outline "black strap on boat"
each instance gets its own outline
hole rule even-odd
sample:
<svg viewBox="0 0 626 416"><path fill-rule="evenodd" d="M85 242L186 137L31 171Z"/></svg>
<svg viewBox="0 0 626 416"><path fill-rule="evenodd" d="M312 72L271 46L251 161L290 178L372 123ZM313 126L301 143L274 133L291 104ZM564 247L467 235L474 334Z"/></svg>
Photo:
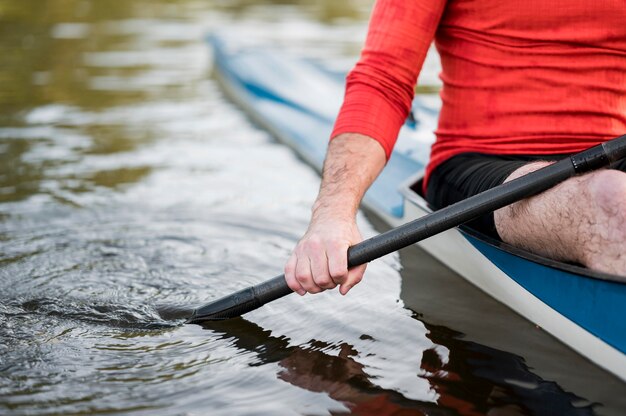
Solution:
<svg viewBox="0 0 626 416"><path fill-rule="evenodd" d="M478 194L364 241L349 248L348 253L348 266L353 267L363 264L405 247L525 198L538 194L573 176L608 166L626 156L626 135L623 135L518 178ZM207 321L222 320L242 315L292 292L286 283L284 275L280 275L263 283L247 288L197 308L187 323L201 323Z"/></svg>

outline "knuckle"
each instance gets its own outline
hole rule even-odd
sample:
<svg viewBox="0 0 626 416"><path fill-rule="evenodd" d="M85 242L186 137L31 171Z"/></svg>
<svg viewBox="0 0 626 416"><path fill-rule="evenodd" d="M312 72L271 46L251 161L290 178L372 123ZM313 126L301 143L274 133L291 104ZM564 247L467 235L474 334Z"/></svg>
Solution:
<svg viewBox="0 0 626 416"><path fill-rule="evenodd" d="M325 275L326 276L322 276L315 279L315 283L319 286L321 287L325 287L333 285L333 283L329 276Z"/></svg>
<svg viewBox="0 0 626 416"><path fill-rule="evenodd" d="M295 279L300 282L302 283L306 283L309 279L309 275L301 271L296 271L295 275Z"/></svg>
<svg viewBox="0 0 626 416"><path fill-rule="evenodd" d="M347 268L335 265L330 267L329 272L333 280L342 280L346 278L348 274L348 272Z"/></svg>
<svg viewBox="0 0 626 416"><path fill-rule="evenodd" d="M314 279L317 284L328 284L330 280L330 279L328 276L324 275L317 275Z"/></svg>

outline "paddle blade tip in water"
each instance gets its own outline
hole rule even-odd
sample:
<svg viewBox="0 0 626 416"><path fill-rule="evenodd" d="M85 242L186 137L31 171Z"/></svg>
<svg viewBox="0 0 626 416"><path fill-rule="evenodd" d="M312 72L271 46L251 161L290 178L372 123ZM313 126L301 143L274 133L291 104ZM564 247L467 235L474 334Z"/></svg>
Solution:
<svg viewBox="0 0 626 416"><path fill-rule="evenodd" d="M224 320L240 316L257 308L263 304L257 297L253 288L249 287L228 296L219 299L194 310L193 315L185 322L189 324L198 324L209 321L213 321Z"/></svg>

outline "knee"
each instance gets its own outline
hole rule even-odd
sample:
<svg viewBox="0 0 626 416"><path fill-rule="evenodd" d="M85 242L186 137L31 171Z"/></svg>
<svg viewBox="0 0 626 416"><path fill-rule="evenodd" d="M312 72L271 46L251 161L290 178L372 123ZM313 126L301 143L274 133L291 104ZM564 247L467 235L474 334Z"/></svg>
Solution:
<svg viewBox="0 0 626 416"><path fill-rule="evenodd" d="M603 170L590 174L586 182L585 191L592 205L607 215L618 217L622 217L626 211L626 173L615 170Z"/></svg>
<svg viewBox="0 0 626 416"><path fill-rule="evenodd" d="M586 240L580 261L590 268L610 273L624 275L626 271L626 256L623 256L623 248L626 241L626 173L614 170L603 170L584 176L585 184L583 191L592 209L589 222L590 228L585 229L584 235Z"/></svg>

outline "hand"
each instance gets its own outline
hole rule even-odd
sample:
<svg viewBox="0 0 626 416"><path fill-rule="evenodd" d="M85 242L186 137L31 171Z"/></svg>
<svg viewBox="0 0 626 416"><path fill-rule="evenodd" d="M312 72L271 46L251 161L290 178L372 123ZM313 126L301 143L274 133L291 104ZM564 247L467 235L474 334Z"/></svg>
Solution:
<svg viewBox="0 0 626 416"><path fill-rule="evenodd" d="M347 251L349 247L362 241L361 235L353 218L346 219L338 218L329 218L325 219L313 219L307 231L295 248L285 267L285 276L287 284L292 290L301 295L308 293L318 293L327 289L332 289L339 285L341 294L345 295L354 286L362 280L366 265L358 266L348 270L347 265Z"/></svg>
<svg viewBox="0 0 626 416"><path fill-rule="evenodd" d="M362 265L348 270L347 265L347 252L349 247L361 242L362 238L355 222L357 210L365 192L383 168L386 161L385 150L381 144L373 138L357 133L344 133L333 138L329 145L324 165L320 190L312 209L312 219L307 231L294 250L285 267L285 279L291 289L301 295L308 293L317 293L340 286L340 292L343 296L362 279L366 266Z"/></svg>

